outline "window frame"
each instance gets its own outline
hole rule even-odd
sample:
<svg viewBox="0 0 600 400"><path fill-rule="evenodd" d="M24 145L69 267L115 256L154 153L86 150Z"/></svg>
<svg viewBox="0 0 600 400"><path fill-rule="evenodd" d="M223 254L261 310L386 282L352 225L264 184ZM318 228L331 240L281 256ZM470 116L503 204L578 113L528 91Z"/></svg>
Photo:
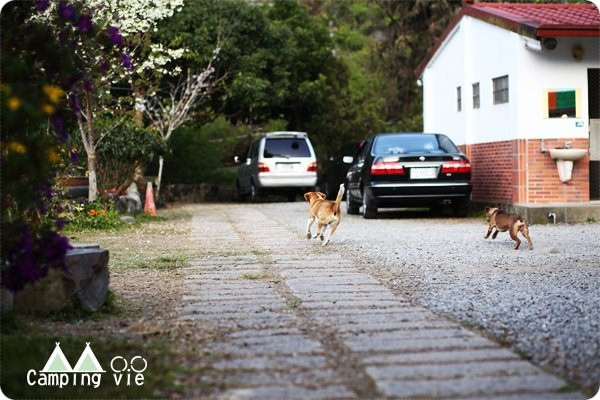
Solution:
<svg viewBox="0 0 600 400"><path fill-rule="evenodd" d="M456 89L456 110L457 112L461 112L462 110L462 91L461 86L457 86Z"/></svg>
<svg viewBox="0 0 600 400"><path fill-rule="evenodd" d="M481 99L480 92L480 82L477 82L472 84L472 95L473 109L480 109L480 97ZM476 87L477 91L474 91Z"/></svg>
<svg viewBox="0 0 600 400"><path fill-rule="evenodd" d="M495 105L500 104L504 104L509 103L509 74L501 76L492 79L492 84L493 92L492 90L493 98L493 104ZM502 87L498 88L496 83L505 82L506 82L506 87ZM505 99L500 95L505 93Z"/></svg>

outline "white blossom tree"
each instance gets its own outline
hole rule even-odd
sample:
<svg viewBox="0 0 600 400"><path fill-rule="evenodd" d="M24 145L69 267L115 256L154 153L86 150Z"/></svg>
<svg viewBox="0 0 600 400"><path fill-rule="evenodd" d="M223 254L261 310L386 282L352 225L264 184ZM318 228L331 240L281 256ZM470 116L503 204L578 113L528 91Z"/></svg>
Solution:
<svg viewBox="0 0 600 400"><path fill-rule="evenodd" d="M98 196L98 184L96 176L96 147L103 137L95 134L94 119L101 111L122 109L126 103L122 99L116 102L110 95L111 88L118 82L131 81L133 74L140 68L148 69L159 68L170 60L181 56L184 50L173 50L156 47L142 56L139 49L145 37L155 30L159 21L169 17L182 8L184 0L73 0L69 2L49 2L49 7L38 17L51 23L53 14L73 22L73 31L79 30L81 40L75 42L74 55L84 67L81 72L83 76L71 87L67 93L71 107L78 119L78 127L87 157L89 191L88 200L95 201ZM117 133L117 126L105 131L102 135ZM92 31L91 19L101 32ZM107 45L101 41L112 43L111 51L106 51Z"/></svg>
<svg viewBox="0 0 600 400"><path fill-rule="evenodd" d="M192 118L194 108L203 100L208 97L217 86L219 82L226 78L227 73L216 73L215 63L218 58L221 47L217 44L207 65L200 71L187 70L187 73L180 75L176 83L169 83L165 89L156 91L136 98L136 109L143 112L151 122L152 127L158 131L165 142L169 140L174 131ZM164 164L164 157L160 155L156 194L159 198Z"/></svg>

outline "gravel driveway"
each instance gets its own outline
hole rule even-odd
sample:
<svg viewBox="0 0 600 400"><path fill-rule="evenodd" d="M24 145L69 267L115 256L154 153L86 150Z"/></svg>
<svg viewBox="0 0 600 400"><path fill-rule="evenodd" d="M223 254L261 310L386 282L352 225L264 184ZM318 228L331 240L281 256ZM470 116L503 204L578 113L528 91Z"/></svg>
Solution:
<svg viewBox="0 0 600 400"><path fill-rule="evenodd" d="M510 347L540 366L591 389L598 386L600 378L600 262L600 224L558 225L536 225L529 228L535 249L529 252L525 240L518 251L512 250L513 242L506 233L500 233L496 240L482 239L487 226L483 219L433 218L424 213L392 211L382 213L375 221L344 214L342 222L329 246L358 260L358 268L377 278L385 285L419 305L473 328L480 328L483 333ZM304 234L308 206L304 203L269 203L256 205L261 212L298 231L299 237Z"/></svg>

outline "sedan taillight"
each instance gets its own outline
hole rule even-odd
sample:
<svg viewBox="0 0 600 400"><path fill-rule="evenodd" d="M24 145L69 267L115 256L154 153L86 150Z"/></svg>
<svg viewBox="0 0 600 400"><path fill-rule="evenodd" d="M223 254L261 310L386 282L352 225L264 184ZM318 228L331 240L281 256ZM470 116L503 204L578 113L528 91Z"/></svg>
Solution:
<svg viewBox="0 0 600 400"><path fill-rule="evenodd" d="M270 172L270 170L267 164L263 162L259 162L258 165L258 173L266 173Z"/></svg>
<svg viewBox="0 0 600 400"><path fill-rule="evenodd" d="M307 172L317 172L318 169L317 162L310 162L307 169Z"/></svg>
<svg viewBox="0 0 600 400"><path fill-rule="evenodd" d="M404 169L401 163L396 161L391 161L393 162L387 161L388 162L382 161L377 161L373 163L370 171L371 175L404 175Z"/></svg>
<svg viewBox="0 0 600 400"><path fill-rule="evenodd" d="M468 161L462 160L456 160L454 161L449 161L445 162L442 166L442 173L471 173L471 165Z"/></svg>

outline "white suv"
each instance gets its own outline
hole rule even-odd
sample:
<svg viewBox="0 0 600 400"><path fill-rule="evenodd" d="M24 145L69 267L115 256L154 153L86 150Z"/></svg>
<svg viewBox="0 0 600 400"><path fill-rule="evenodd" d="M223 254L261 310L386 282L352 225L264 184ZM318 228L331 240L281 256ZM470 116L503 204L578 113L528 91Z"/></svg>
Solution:
<svg viewBox="0 0 600 400"><path fill-rule="evenodd" d="M239 197L249 197L252 202L258 197L268 193L287 194L288 200L293 201L299 192L312 190L315 186L317 181L317 165L315 152L305 132L286 132L270 132L253 141L247 153L246 160L238 167L237 182L236 182ZM239 163L243 161L236 156L235 160Z"/></svg>

